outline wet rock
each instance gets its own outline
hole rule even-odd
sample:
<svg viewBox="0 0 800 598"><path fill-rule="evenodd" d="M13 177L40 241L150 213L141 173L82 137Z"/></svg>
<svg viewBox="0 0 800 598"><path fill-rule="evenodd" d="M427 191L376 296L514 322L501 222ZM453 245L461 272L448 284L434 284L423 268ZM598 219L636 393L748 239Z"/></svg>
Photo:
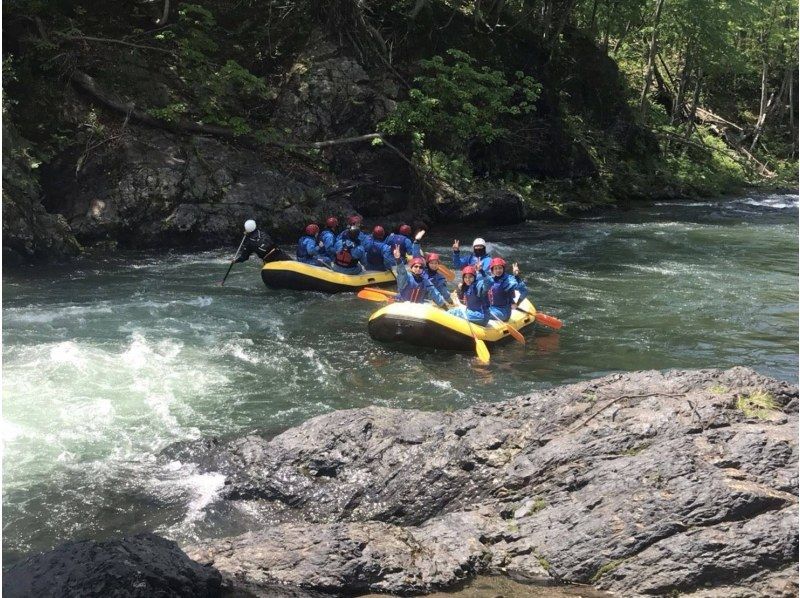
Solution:
<svg viewBox="0 0 800 598"><path fill-rule="evenodd" d="M213 568L200 565L190 560L175 543L152 534L141 534L117 540L69 542L49 552L30 557L4 572L2 581L3 595L9 598L84 598L103 597L150 598L156 596L207 598L222 596L222 576Z"/></svg>
<svg viewBox="0 0 800 598"><path fill-rule="evenodd" d="M450 586L469 575L490 571L536 581L588 583L628 596L698 591L732 588L757 595L761 588L785 588L786 571L797 559L797 388L745 369L625 373L541 392L496 404L482 404L451 414L377 408L341 411L315 418L268 441L254 436L204 447L203 466L226 474L228 500L249 502L276 525L242 536L206 542L186 549L189 556L217 567L228 580L245 579L251 588L278 581L324 591L424 592ZM775 413L758 420L737 409L737 398L757 391L769 393L778 405Z"/></svg>
<svg viewBox="0 0 800 598"><path fill-rule="evenodd" d="M137 128L132 133L84 158L79 173L74 169L82 148L66 152L48 166L45 187L47 208L61 213L84 244L116 239L123 246L144 247L193 245L200 246L218 246L238 237L243 221L251 217L277 238L293 236L310 219L319 219L323 213L321 204L323 181L311 173L285 173L279 165L267 162L255 151L234 147L220 140L200 137L184 137L161 131Z"/></svg>
<svg viewBox="0 0 800 598"><path fill-rule="evenodd" d="M61 215L48 213L42 203L42 195L38 178L31 166L32 159L29 147L6 116L3 120L2 169L2 210L3 264L11 266L33 261L56 261L77 255L81 249L66 220Z"/></svg>

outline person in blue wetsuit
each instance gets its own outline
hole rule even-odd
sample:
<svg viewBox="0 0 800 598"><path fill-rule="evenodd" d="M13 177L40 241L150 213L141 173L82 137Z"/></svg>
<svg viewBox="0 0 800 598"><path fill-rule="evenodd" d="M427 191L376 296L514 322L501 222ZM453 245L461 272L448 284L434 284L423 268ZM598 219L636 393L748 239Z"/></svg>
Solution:
<svg viewBox="0 0 800 598"><path fill-rule="evenodd" d="M375 226L371 236L368 236L363 245L365 255L362 262L367 270L376 271L384 271L391 270L395 263L390 246L384 242L385 236L385 229L381 226Z"/></svg>
<svg viewBox="0 0 800 598"><path fill-rule="evenodd" d="M317 224L313 223L306 226L304 235L299 239L297 247L296 256L298 261L309 264L319 266L327 266L330 260L323 254L324 246L321 240L318 240L319 228Z"/></svg>
<svg viewBox="0 0 800 598"><path fill-rule="evenodd" d="M345 236L337 240L335 247L335 256L332 263L332 270L345 274L356 275L361 274L362 270L360 262L363 262L365 256L364 250L359 241L359 230L358 226L350 226L346 232Z"/></svg>
<svg viewBox="0 0 800 598"><path fill-rule="evenodd" d="M400 246L401 257L405 259L407 255L413 255L413 244L410 238L412 230L410 226L406 224L403 224L398 227L397 232L392 233L386 240L386 243L392 247L396 245Z"/></svg>
<svg viewBox="0 0 800 598"><path fill-rule="evenodd" d="M358 238L358 243L363 245L369 235L360 230L364 221L360 215L352 215L348 217L347 224L349 225L338 235L337 240L344 240L348 235L348 231L354 228L359 231Z"/></svg>
<svg viewBox="0 0 800 598"><path fill-rule="evenodd" d="M433 300L439 307L444 307L446 302L424 273L424 260L419 257L413 258L409 263L410 275L406 268L404 259L401 255L400 245L394 245L393 253L397 266L397 281L398 291L397 300L422 303L429 299Z"/></svg>
<svg viewBox="0 0 800 598"><path fill-rule="evenodd" d="M471 322L484 326L489 322L489 304L485 287L481 282L476 279L476 270L474 266L467 266L462 269L462 283L459 284L455 292L459 300L464 305L449 310L449 313L465 319Z"/></svg>
<svg viewBox="0 0 800 598"><path fill-rule="evenodd" d="M453 247L453 266L455 270L460 270L469 265L475 266L478 274L489 275L489 263L492 258L487 254L486 247L486 241L482 238L476 238L473 242L473 253L462 257L460 250L460 245L458 240L454 240Z"/></svg>
<svg viewBox="0 0 800 598"><path fill-rule="evenodd" d="M528 291L525 284L519 277L519 268L515 262L512 266L513 274L505 273L506 262L502 258L496 257L491 260L489 267L491 274L480 281L484 285L489 304L490 314L503 321L508 321L511 315L512 309L516 307L518 302L522 302L527 297ZM515 292L520 293L515 303Z"/></svg>
<svg viewBox="0 0 800 598"><path fill-rule="evenodd" d="M447 286L447 280L439 270L440 258L439 254L435 253L429 253L426 255L421 251L420 240L425 235L425 230L421 230L415 235L412 247L412 257L423 257L426 261L425 273L442 296L447 300L450 296L450 292Z"/></svg>
<svg viewBox="0 0 800 598"><path fill-rule="evenodd" d="M339 222L336 217L331 216L326 219L326 228L321 232L319 237L323 244L323 250L325 255L332 260L335 256L335 246L337 238Z"/></svg>

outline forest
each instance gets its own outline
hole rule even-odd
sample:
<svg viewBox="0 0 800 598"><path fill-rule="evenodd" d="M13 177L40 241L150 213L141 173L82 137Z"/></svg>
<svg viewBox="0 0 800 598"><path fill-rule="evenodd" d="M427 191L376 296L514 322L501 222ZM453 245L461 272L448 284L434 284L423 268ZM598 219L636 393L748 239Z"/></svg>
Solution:
<svg viewBox="0 0 800 598"><path fill-rule="evenodd" d="M277 206L294 212L271 227L278 238L290 238L308 218L322 218L324 208L370 215L409 214L425 221L502 220L509 204L515 219L557 215L648 198L714 196L750 187L795 188L797 172L797 6L786 0L737 0L698 3L686 0L388 1L242 0L238 2L70 2L14 1L3 3L4 255L28 258L74 253L83 247L109 242L130 246L213 244L227 239L249 213L231 207L251 200L230 195L230 183L257 184L242 174L263 168L282 178L275 190L261 181L261 192L280 197L279 204L260 205L255 213L271 220ZM151 164L161 144L179 145L186 168L165 184L164 167ZM221 175L212 159L227 151L246 156L246 165ZM196 186L201 174L212 183L198 190ZM204 155L202 144L218 144Z"/></svg>

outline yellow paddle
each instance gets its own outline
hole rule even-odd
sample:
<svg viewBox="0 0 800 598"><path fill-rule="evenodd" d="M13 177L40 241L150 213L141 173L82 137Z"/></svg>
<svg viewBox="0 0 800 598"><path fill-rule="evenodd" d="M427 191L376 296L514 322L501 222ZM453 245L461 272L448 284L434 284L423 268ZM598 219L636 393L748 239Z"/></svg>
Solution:
<svg viewBox="0 0 800 598"><path fill-rule="evenodd" d="M467 320L468 326L471 334L475 343L475 351L479 361L485 364L490 364L490 355L487 347L484 341L480 339L478 339L473 330L471 321Z"/></svg>

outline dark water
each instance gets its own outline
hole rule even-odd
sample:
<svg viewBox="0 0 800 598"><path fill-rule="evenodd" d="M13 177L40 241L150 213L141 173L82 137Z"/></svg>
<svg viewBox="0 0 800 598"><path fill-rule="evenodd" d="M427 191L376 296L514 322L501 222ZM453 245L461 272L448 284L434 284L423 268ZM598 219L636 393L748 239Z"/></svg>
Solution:
<svg viewBox="0 0 800 598"><path fill-rule="evenodd" d="M283 429L330 410L377 404L391 407L453 410L481 401L496 401L541 388L622 370L750 366L767 375L798 381L798 196L777 195L718 202L668 202L568 223L530 223L508 228L435 230L426 239L425 249L447 253L455 235L467 246L475 236L484 236L493 250L520 263L536 306L566 322L559 334L538 330L525 347L512 343L494 350L490 367L478 366L471 355L378 345L366 333L366 319L379 305L348 296L265 290L255 262L236 265L224 288L218 285L234 248L194 254L123 254L66 268L33 268L3 275L3 548L6 565L31 550L45 549L65 539L88 538L152 529L181 541L239 531L248 513L230 514L215 500L224 477L196 471L192 465L156 456L168 444L208 436Z"/></svg>

